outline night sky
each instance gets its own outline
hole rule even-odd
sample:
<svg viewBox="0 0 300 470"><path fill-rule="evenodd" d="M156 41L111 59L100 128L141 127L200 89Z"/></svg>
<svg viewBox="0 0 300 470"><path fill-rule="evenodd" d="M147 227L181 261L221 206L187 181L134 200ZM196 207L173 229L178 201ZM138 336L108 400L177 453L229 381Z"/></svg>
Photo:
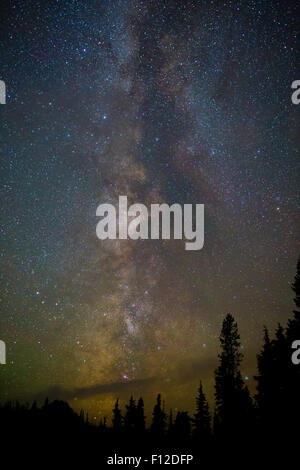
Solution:
<svg viewBox="0 0 300 470"><path fill-rule="evenodd" d="M213 385L221 324L226 313L231 312L238 322L244 355L242 372L253 393L256 356L261 346L263 324L273 332L278 322L285 324L293 309L292 283L297 259L297 148L299 140L299 107L291 103L291 82L300 78L296 37L299 15L292 1L133 1L129 0L49 1L1 1L1 75L7 86L7 105L1 105L2 287L0 338L7 344L7 364L0 366L0 401L65 398L77 411L82 407L96 420L109 413L117 396L123 408L131 393L144 396L148 417L156 394L161 391L168 407L192 411L200 377L213 406ZM183 241L140 240L100 241L96 235L98 204L108 202L117 205L119 195L127 195L130 203L205 204L205 242L202 251L185 251Z"/></svg>

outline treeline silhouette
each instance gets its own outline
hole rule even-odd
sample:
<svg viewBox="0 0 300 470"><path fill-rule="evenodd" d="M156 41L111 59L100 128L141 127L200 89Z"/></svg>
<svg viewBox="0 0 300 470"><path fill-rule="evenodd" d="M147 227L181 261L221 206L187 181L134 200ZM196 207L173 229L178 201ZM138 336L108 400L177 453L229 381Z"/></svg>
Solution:
<svg viewBox="0 0 300 470"><path fill-rule="evenodd" d="M266 458L279 457L284 448L289 448L289 455L299 445L300 409L300 365L293 364L291 358L293 351L291 347L293 341L300 339L300 260L299 257L296 276L292 288L295 295L294 300L297 308L285 328L279 324L272 340L266 327L264 329L263 347L257 356L256 394L252 398L240 370L242 358L240 338L237 323L230 313L224 319L220 336L220 349L218 366L215 372L215 406L213 414L209 407L201 381L195 399L195 411L192 416L186 411L179 411L174 415L171 409L167 411L159 393L153 409L150 426L146 428L146 421L143 398L136 400L131 396L129 402L122 409L118 398L112 411L112 424L108 426L106 417L102 418L99 425L90 424L88 415L82 409L79 415L64 401L57 400L50 402L47 398L41 407L35 401L31 406L9 402L0 406L0 425L7 439L18 448L20 442L26 443L26 449L42 446L51 453L51 448L63 450L66 455L74 456L74 449L83 449L89 453L96 453L100 462L105 463L105 457L117 453L121 455L149 455L149 452L187 452L200 457L202 461L233 461L241 455L247 456L247 460L255 456L264 454Z"/></svg>

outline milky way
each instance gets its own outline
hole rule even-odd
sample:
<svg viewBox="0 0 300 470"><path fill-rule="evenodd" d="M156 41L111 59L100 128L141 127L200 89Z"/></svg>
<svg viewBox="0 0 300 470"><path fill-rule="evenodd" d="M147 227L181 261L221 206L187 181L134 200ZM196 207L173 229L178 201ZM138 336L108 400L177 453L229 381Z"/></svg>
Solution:
<svg viewBox="0 0 300 470"><path fill-rule="evenodd" d="M297 122L299 110L291 101L291 83L297 79L298 54L296 49L297 9L293 2L237 1L92 1L9 2L1 4L3 26L1 36L1 77L7 88L7 105L1 105L1 154L3 235L2 240L3 297L0 324L0 338L7 342L7 366L1 366L1 399L65 398L77 409L84 407L98 419L100 414L108 413L118 395L124 403L131 393L144 396L149 408L157 392L162 392L168 406L191 410L199 378L212 398L213 372L217 360L218 336L224 315L230 311L238 321L245 357L242 370L252 388L256 355L261 344L263 324L272 328L289 317L293 308L291 287L297 256L296 218L297 202ZM101 203L118 204L118 195L127 195L129 203L205 204L205 248L188 253L180 240L99 240L96 235L96 207Z"/></svg>

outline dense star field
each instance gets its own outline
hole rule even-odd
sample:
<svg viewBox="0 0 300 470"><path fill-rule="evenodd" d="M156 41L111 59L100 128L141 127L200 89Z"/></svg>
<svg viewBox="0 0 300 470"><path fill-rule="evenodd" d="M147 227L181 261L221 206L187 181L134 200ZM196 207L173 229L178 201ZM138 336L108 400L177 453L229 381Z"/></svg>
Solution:
<svg viewBox="0 0 300 470"><path fill-rule="evenodd" d="M0 320L0 337L7 344L7 364L0 366L0 400L67 399L75 409L85 408L95 420L110 412L117 396L123 404L131 395L143 395L148 411L159 391L169 407L191 410L200 378L212 404L214 372L217 363L218 341L223 317L230 311L238 322L244 352L243 377L253 391L257 352L261 348L264 324L271 329L291 316L293 306L291 289L297 258L297 139L299 108L291 103L291 82L300 78L296 39L298 10L292 1L96 1L1 1L1 77L7 88L7 104L1 106L2 244L2 306ZM127 195L129 203L205 204L205 240L203 250L186 252L180 240L99 240L96 235L96 208L102 203L118 204L119 195Z"/></svg>

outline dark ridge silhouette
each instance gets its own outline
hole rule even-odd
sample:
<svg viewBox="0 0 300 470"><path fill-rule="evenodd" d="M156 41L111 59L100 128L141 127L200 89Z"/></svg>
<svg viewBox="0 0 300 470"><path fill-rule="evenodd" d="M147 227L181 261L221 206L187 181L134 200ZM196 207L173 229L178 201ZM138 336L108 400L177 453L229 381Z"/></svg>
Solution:
<svg viewBox="0 0 300 470"><path fill-rule="evenodd" d="M296 453L299 442L300 408L300 366L292 363L292 342L300 339L300 312L296 309L286 328L278 324L274 338L270 338L268 330L264 327L262 348L257 357L256 393L252 399L239 369L243 358L240 348L240 338L236 321L230 313L226 315L221 329L219 363L215 373L215 408L212 417L201 380L195 400L195 412L191 418L187 411L177 411L175 418L171 409L167 415L160 393L156 397L150 427L147 429L142 396L136 401L133 395L122 409L118 397L112 412L112 425L108 427L106 416L102 417L98 426L92 425L83 409L77 415L65 401L45 399L44 404L40 407L35 400L32 405L8 402L0 406L0 423L3 436L1 443L2 454L9 452L12 466L19 458L23 463L26 456L31 463L42 452L49 462L52 458L58 459L57 468L64 462L82 462L86 466L91 458L97 460L99 468L106 466L108 457L116 454L122 456L143 456L147 459L153 454L190 454L194 456L193 464L199 467L203 465L228 464L241 467L245 458L254 465L270 464L273 460L278 462L282 456L286 468ZM292 288L295 294L295 305L300 308L300 262L298 262L296 275ZM151 459L140 468L151 466Z"/></svg>

